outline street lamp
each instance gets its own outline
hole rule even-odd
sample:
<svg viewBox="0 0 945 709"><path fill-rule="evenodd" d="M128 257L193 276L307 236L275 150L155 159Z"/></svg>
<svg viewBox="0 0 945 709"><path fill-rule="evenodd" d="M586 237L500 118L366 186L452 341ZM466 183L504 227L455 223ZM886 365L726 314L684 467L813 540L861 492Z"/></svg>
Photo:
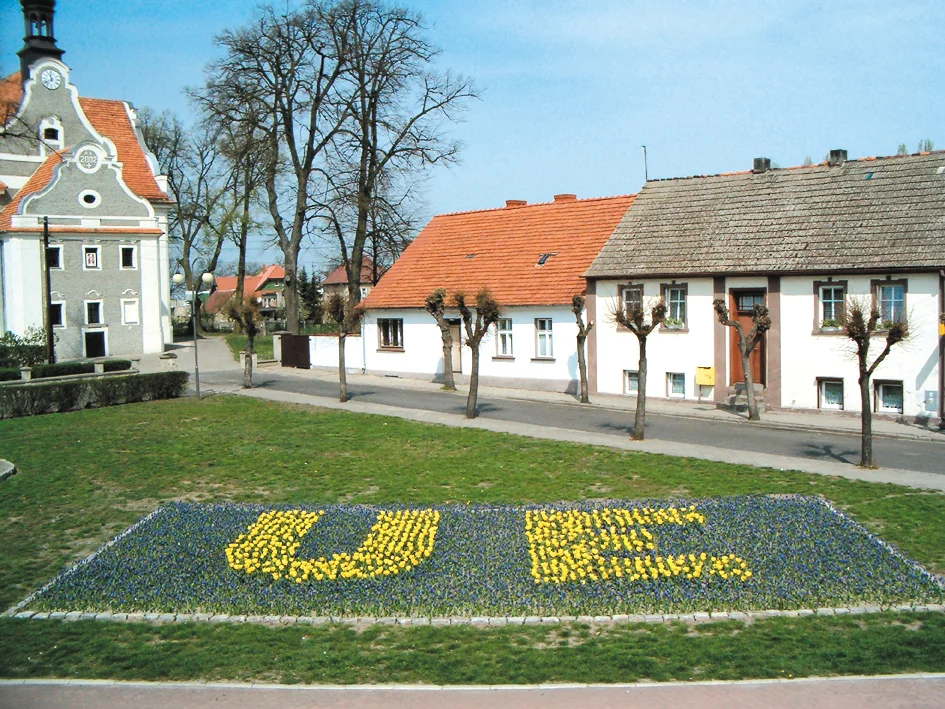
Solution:
<svg viewBox="0 0 945 709"><path fill-rule="evenodd" d="M210 286L214 280L213 274L208 272L204 272L197 281L192 292L192 301L191 305L192 315L194 343L195 380L196 394L198 401L200 397L199 366L198 361L198 346L197 342L198 338L197 326L198 320L198 299L197 297L202 285ZM184 274L178 273L171 278L176 285L183 285L186 281Z"/></svg>

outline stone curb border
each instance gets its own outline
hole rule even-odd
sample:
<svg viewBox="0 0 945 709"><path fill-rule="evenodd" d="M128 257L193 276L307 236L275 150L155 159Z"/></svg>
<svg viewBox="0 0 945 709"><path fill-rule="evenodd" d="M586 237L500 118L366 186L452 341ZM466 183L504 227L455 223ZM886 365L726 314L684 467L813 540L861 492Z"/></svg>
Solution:
<svg viewBox="0 0 945 709"><path fill-rule="evenodd" d="M12 462L2 459L0 459L0 482L16 474L18 471L16 467Z"/></svg>
<svg viewBox="0 0 945 709"><path fill-rule="evenodd" d="M621 614L609 616L527 616L493 617L486 616L464 617L378 617L241 615L198 613L128 613L67 611L43 612L10 610L2 615L19 619L72 621L81 620L93 620L119 622L146 622L155 624L199 622L240 624L245 623L274 626L304 625L313 626L335 625L368 626L374 625L405 626L432 626L437 627L467 625L483 627L551 625L572 622L595 624L664 623L680 622L693 623L733 620L747 622L775 617L794 618L816 616L836 616L874 614L888 612L945 612L945 604L923 605L901 605L884 608L879 606L858 606L846 608L819 608L815 609L709 612L697 612L689 614Z"/></svg>

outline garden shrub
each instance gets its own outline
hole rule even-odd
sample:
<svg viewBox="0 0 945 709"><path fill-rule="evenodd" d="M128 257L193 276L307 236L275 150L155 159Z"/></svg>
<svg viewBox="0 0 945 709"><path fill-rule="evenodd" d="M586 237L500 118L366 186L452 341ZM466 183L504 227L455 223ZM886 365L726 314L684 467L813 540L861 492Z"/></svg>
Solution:
<svg viewBox="0 0 945 709"><path fill-rule="evenodd" d="M21 375L19 367L10 367L8 368L0 368L0 381L8 381L17 380L21 379Z"/></svg>
<svg viewBox="0 0 945 709"><path fill-rule="evenodd" d="M89 362L63 362L63 363L35 365L32 369L32 378L37 379L52 377L65 376L80 374L85 374L94 372L94 365Z"/></svg>
<svg viewBox="0 0 945 709"><path fill-rule="evenodd" d="M130 370L133 363L129 360L116 359L114 360L106 360L104 363L104 372L123 371Z"/></svg>
<svg viewBox="0 0 945 709"><path fill-rule="evenodd" d="M93 378L65 381L30 383L0 387L0 419L82 409L88 407L98 407L152 400L181 397L186 390L189 373L176 371L101 378Z"/></svg>
<svg viewBox="0 0 945 709"><path fill-rule="evenodd" d="M9 331L0 335L0 368L7 368L33 366L46 360L46 348L45 331L41 328L32 327L27 329L26 333L21 337Z"/></svg>

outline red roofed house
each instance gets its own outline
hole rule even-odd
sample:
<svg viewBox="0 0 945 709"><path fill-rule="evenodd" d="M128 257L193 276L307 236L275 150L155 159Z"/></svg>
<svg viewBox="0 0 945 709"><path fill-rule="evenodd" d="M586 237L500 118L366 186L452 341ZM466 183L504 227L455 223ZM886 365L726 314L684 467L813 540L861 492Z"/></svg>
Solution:
<svg viewBox="0 0 945 709"><path fill-rule="evenodd" d="M171 337L167 219L172 202L166 194L166 179L159 175L156 161L143 142L132 106L125 102L80 97L53 37L54 0L21 0L26 26L25 46L19 51L21 70L0 81L0 248L0 330L21 334L30 327L43 327L48 318L57 335L56 359L162 352ZM44 269L49 264L51 300L47 305L44 289ZM48 220L49 249L43 253L44 220Z"/></svg>
<svg viewBox="0 0 945 709"><path fill-rule="evenodd" d="M246 275L244 283L244 294L250 294L259 299L261 313L265 318L275 318L278 310L284 307L283 293L285 274L285 268L280 265L264 265L256 275ZM204 306L204 312L216 316L221 313L222 306L232 297L236 290L237 276L221 276L215 278L215 289L207 300Z"/></svg>
<svg viewBox="0 0 945 709"><path fill-rule="evenodd" d="M330 272L321 283L325 299L336 293L347 299L348 289L348 280L346 268L342 265ZM361 299L363 300L373 288L374 272L374 262L365 254L362 259L361 278L360 283ZM382 275L379 269L378 276Z"/></svg>
<svg viewBox="0 0 945 709"><path fill-rule="evenodd" d="M483 340L480 373L482 383L575 392L578 379L575 318L570 308L573 296L586 290L583 275L632 203L633 195L579 200L572 194L556 195L553 202L531 205L512 199L499 209L439 215L433 218L364 301L364 344L366 371L427 378L443 373L442 343L438 327L423 306L426 296L440 286L451 295L460 290L472 298L483 287L487 287L502 305L503 316L494 332ZM452 324L454 344L454 370L468 375L472 356L463 342L458 311L446 313Z"/></svg>

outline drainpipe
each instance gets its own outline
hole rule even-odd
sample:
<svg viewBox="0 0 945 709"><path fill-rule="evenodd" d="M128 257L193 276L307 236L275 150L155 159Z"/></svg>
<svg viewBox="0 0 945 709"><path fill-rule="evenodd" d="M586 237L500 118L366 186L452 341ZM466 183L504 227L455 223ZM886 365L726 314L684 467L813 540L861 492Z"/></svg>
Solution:
<svg viewBox="0 0 945 709"><path fill-rule="evenodd" d="M365 316L362 315L361 320L361 330L362 352L362 375L366 374L366 350L365 327Z"/></svg>

